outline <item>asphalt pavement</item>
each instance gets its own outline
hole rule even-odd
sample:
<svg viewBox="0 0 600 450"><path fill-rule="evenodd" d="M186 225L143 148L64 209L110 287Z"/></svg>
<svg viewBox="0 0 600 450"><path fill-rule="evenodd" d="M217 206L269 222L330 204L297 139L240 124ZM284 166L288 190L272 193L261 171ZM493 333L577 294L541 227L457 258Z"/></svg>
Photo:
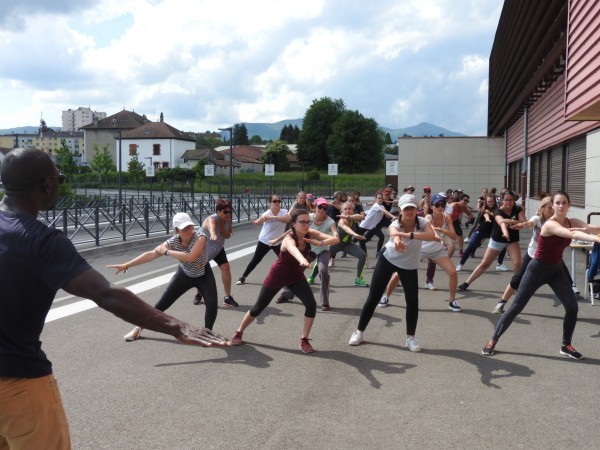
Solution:
<svg viewBox="0 0 600 450"><path fill-rule="evenodd" d="M596 426L599 396L596 387L600 357L600 308L581 298L579 317L573 344L587 359L577 362L560 356L563 306L546 286L540 290L502 338L493 357L485 357L480 354L499 317L491 312L511 275L491 268L465 292L456 295L464 311L457 313L448 310L447 274L438 269L435 279L436 291L424 290L425 262L419 273L420 316L416 335L423 347L422 353L410 353L405 347L405 308L401 287L396 290L388 308L378 308L365 333L363 345L352 347L348 344L369 289L353 286L356 259L339 257L332 271L331 312L318 311L311 337L315 352L307 356L298 349L304 309L298 299L288 304L272 304L244 334L245 346L225 348L202 348L180 345L172 337L145 331L137 342L124 342L123 336L133 327L84 301L59 293L42 337L43 347L54 365L70 424L74 449L339 449L458 448L596 449L600 440L600 427ZM83 252L92 265L111 280L129 288L154 305L175 267L172 259L162 258L117 276L104 265L125 261L157 244L151 240L140 247L119 245ZM233 295L240 305L237 309L222 305L223 290L218 269L214 269L221 302L214 330L231 338L243 315L255 301L263 279L276 256L270 252L242 286L233 285ZM226 246L235 282L249 261L259 230L247 224L238 227ZM192 291L174 304L167 312L196 325L203 325L204 307L192 305ZM483 254L483 247L459 274L459 283L464 282ZM577 250L576 278L583 294L584 253ZM370 257L375 254L375 242L368 244ZM523 232L523 250L531 234ZM566 251L565 260L571 268L570 252ZM312 287L318 300L319 283ZM367 282L373 270L367 270Z"/></svg>

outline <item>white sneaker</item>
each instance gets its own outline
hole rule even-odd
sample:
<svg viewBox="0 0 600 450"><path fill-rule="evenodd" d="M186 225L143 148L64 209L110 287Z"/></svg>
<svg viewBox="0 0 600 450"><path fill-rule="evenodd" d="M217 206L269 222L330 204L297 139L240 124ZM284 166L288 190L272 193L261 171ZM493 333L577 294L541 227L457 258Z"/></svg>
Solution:
<svg viewBox="0 0 600 450"><path fill-rule="evenodd" d="M384 295L381 299L379 303L378 302L378 307L381 308L387 307L389 302L390 298Z"/></svg>
<svg viewBox="0 0 600 450"><path fill-rule="evenodd" d="M464 239L465 244L466 243L469 243L469 238L468 237Z"/></svg>
<svg viewBox="0 0 600 450"><path fill-rule="evenodd" d="M129 342L137 340L139 338L142 331L142 328L136 326L135 328L124 336L124 340Z"/></svg>
<svg viewBox="0 0 600 450"><path fill-rule="evenodd" d="M336 259L332 258L329 260L328 267L330 268L335 266L335 260Z"/></svg>
<svg viewBox="0 0 600 450"><path fill-rule="evenodd" d="M462 270L462 266L461 264L457 264L456 267L456 271L459 272Z"/></svg>
<svg viewBox="0 0 600 450"><path fill-rule="evenodd" d="M498 271L509 271L509 269L503 264L497 264L496 269Z"/></svg>
<svg viewBox="0 0 600 450"><path fill-rule="evenodd" d="M421 344L413 337L415 336L407 336L406 343L407 348L412 352L420 352L422 349Z"/></svg>
<svg viewBox="0 0 600 450"><path fill-rule="evenodd" d="M436 289L432 282L430 282L425 284L426 289L433 290L431 291L436 290Z"/></svg>
<svg viewBox="0 0 600 450"><path fill-rule="evenodd" d="M360 345L363 339L363 332L356 330L352 335L349 341L349 345L354 346Z"/></svg>

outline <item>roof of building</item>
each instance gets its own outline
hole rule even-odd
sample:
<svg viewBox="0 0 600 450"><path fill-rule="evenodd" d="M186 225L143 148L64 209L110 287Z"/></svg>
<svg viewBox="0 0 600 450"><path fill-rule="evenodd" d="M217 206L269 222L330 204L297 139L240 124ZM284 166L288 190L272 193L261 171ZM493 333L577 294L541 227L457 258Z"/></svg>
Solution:
<svg viewBox="0 0 600 450"><path fill-rule="evenodd" d="M142 116L132 111L129 111L124 109L124 110L100 120L91 123L82 127L83 130L92 130L113 129L117 130L132 129L136 128L149 122L145 115Z"/></svg>
<svg viewBox="0 0 600 450"><path fill-rule="evenodd" d="M122 139L173 139L189 141L195 142L195 138L171 126L164 122L149 122L132 130L122 132Z"/></svg>

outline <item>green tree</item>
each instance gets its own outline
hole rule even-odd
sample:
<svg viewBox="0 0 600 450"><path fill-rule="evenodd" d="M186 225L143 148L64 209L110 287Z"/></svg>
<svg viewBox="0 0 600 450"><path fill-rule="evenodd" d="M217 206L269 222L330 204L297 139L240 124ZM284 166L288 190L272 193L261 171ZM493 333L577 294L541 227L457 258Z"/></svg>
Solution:
<svg viewBox="0 0 600 450"><path fill-rule="evenodd" d="M251 145L259 145L264 143L263 139L258 135L254 135L250 138L249 143Z"/></svg>
<svg viewBox="0 0 600 450"><path fill-rule="evenodd" d="M235 124L233 131L233 145L249 145L248 133L246 127L244 123L240 124Z"/></svg>
<svg viewBox="0 0 600 450"><path fill-rule="evenodd" d="M393 142L390 134L388 133L386 133L385 136L385 144L392 144L395 142Z"/></svg>
<svg viewBox="0 0 600 450"><path fill-rule="evenodd" d="M71 182L72 177L76 174L78 170L78 166L75 162L73 155L71 151L68 147L66 142L63 138L61 141L61 147L55 151L55 159L56 165L62 174L66 175L68 182Z"/></svg>
<svg viewBox="0 0 600 450"><path fill-rule="evenodd" d="M106 176L112 171L116 171L117 169L113 161L109 151L109 144L105 145L101 151L100 151L96 143L93 147L94 154L93 158L90 164L90 167L92 171L98 174L100 182L106 180Z"/></svg>
<svg viewBox="0 0 600 450"><path fill-rule="evenodd" d="M213 149L221 145L222 145L222 140L220 138L211 136L198 136L196 140L196 148L203 147L208 147L212 149Z"/></svg>
<svg viewBox="0 0 600 450"><path fill-rule="evenodd" d="M326 168L328 163L337 162L337 154L327 154L327 140L332 132L333 126L336 122L346 110L344 102L340 99L334 100L328 97L324 97L318 100L314 100L312 104L307 111L303 120L303 128L300 132L297 151L298 159L302 161L307 161L314 167L321 169Z"/></svg>
<svg viewBox="0 0 600 450"><path fill-rule="evenodd" d="M135 182L138 187L141 180L143 180L146 174L145 169L144 163L140 162L137 153L131 157L131 159L128 163L128 170L129 178Z"/></svg>
<svg viewBox="0 0 600 450"><path fill-rule="evenodd" d="M382 166L384 140L377 123L374 119L366 118L357 111L347 111L334 123L332 132L327 141L327 151L331 154L335 154L336 161L339 165L339 171L349 173L374 172Z"/></svg>
<svg viewBox="0 0 600 450"><path fill-rule="evenodd" d="M262 162L267 163L274 164L277 171L288 171L290 166L287 156L292 153L289 148L286 142L282 140L274 140L265 146L265 149L262 158Z"/></svg>

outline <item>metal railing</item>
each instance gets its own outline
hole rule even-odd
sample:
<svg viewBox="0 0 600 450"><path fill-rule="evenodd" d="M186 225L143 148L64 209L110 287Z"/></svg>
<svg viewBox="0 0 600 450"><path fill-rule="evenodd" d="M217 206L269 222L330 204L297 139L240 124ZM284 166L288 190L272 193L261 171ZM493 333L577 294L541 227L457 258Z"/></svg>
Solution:
<svg viewBox="0 0 600 450"><path fill-rule="evenodd" d="M160 235L169 235L172 230L172 216L179 212L187 212L199 226L205 217L213 213L218 196L208 194L202 195L181 194L124 197L122 204L117 203L118 197L113 195L82 198L62 198L53 210L41 212L37 218L48 226L60 230L77 246L97 246ZM233 209L232 220L237 223L253 220L269 208L267 198L260 196L242 195L232 198ZM288 208L296 201L294 196L282 196L282 208Z"/></svg>

